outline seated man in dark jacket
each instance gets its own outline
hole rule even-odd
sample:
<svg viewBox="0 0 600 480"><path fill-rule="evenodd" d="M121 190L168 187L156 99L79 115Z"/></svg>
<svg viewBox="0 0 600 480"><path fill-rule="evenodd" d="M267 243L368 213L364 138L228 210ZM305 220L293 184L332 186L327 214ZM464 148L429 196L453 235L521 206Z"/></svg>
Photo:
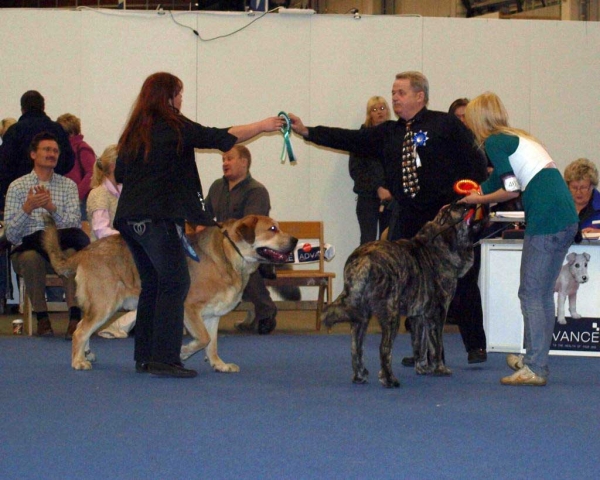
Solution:
<svg viewBox="0 0 600 480"><path fill-rule="evenodd" d="M5 133L0 151L0 210L4 209L4 200L9 184L16 179L31 172L32 167L29 148L34 136L42 132L49 132L56 138L60 150L60 154L54 172L63 175L70 171L74 165L75 157L67 134L60 124L51 120L45 112L45 99L39 92L31 90L24 93L20 101L22 114L17 123L11 126Z"/></svg>

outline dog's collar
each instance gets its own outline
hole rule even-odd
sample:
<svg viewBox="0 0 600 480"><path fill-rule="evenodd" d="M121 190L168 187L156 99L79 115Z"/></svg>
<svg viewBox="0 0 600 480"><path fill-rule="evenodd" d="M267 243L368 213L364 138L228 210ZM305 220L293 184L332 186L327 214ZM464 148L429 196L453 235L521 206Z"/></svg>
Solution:
<svg viewBox="0 0 600 480"><path fill-rule="evenodd" d="M216 222L215 223L216 225L224 236L230 243L232 246L242 259L244 259L243 255L235 243L230 237L227 231L223 227L222 223Z"/></svg>

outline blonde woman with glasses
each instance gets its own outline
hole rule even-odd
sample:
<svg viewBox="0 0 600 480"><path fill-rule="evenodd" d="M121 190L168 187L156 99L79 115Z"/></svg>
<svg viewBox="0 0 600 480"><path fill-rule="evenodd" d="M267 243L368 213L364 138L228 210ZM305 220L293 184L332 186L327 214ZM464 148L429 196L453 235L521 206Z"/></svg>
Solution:
<svg viewBox="0 0 600 480"><path fill-rule="evenodd" d="M351 153L349 157L349 173L354 182L353 190L357 195L356 213L360 230L360 245L376 240L388 226L391 212L386 207L392 199L392 195L386 184L383 164L379 159ZM367 102L365 122L360 129L375 127L389 120L391 116L389 105L383 97L373 96Z"/></svg>
<svg viewBox="0 0 600 480"><path fill-rule="evenodd" d="M579 158L568 165L564 172L564 178L572 195L579 218L579 222L582 233L600 233L600 224L595 228L593 221L600 221L600 193L597 188L599 180L599 175L598 170L594 163L586 158Z"/></svg>

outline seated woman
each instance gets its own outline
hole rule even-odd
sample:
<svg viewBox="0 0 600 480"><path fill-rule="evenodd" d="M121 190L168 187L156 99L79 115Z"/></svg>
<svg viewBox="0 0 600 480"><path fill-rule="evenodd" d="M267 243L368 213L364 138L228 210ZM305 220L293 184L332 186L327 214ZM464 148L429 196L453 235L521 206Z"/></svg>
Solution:
<svg viewBox="0 0 600 480"><path fill-rule="evenodd" d="M122 186L116 182L114 174L117 156L117 145L109 145L94 164L93 174L91 184L92 188L87 199L87 216L90 222L91 230L90 235L93 241L111 235L120 233L112 227ZM97 333L104 338L126 338L135 324L137 310L133 310L124 314L106 328Z"/></svg>
<svg viewBox="0 0 600 480"><path fill-rule="evenodd" d="M599 180L599 175L598 170L594 163L585 158L579 158L571 163L565 168L564 175L565 180L573 197L579 218L580 228L583 233L600 233L600 224L594 224L593 221L600 221L600 193L597 188Z"/></svg>

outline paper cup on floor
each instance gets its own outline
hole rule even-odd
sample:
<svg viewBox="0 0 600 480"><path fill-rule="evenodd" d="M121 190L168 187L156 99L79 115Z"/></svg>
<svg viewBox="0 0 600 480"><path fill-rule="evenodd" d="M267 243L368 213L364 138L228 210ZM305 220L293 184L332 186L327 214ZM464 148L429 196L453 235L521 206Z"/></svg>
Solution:
<svg viewBox="0 0 600 480"><path fill-rule="evenodd" d="M16 319L12 321L13 333L15 335L23 335L23 327L24 323L22 319Z"/></svg>

